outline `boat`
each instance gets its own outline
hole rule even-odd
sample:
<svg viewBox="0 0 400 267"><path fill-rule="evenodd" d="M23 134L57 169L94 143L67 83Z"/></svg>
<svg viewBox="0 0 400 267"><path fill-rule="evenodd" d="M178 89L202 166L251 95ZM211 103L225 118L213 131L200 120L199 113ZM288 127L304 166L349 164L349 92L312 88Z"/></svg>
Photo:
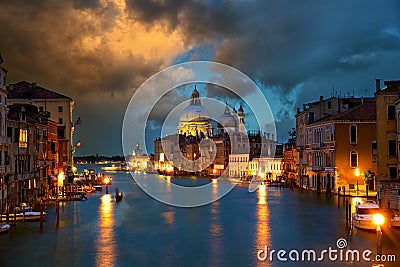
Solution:
<svg viewBox="0 0 400 267"><path fill-rule="evenodd" d="M396 214L391 220L391 226L394 227L400 227L400 215Z"/></svg>
<svg viewBox="0 0 400 267"><path fill-rule="evenodd" d="M356 212L352 214L353 225L358 228L366 230L376 230L377 226L374 224L373 219L374 214L380 213L380 209L378 204L374 201L368 201L364 203L360 203L360 202L356 204Z"/></svg>
<svg viewBox="0 0 400 267"><path fill-rule="evenodd" d="M92 187L97 191L102 191L102 186L100 185L96 185Z"/></svg>
<svg viewBox="0 0 400 267"><path fill-rule="evenodd" d="M10 227L10 225L8 224L1 224L0 227L0 234L3 234L8 232Z"/></svg>
<svg viewBox="0 0 400 267"><path fill-rule="evenodd" d="M8 214L9 220L10 221L24 221L22 220L29 221L35 221L40 220L40 212L33 211L29 211L23 212L19 210L15 214L13 213ZM1 214L3 221L7 216L6 214ZM47 212L43 212L43 219L47 214Z"/></svg>
<svg viewBox="0 0 400 267"><path fill-rule="evenodd" d="M117 190L119 189L116 189L116 195L115 196L116 202L120 202L122 200L123 196L123 194L122 193Z"/></svg>
<svg viewBox="0 0 400 267"><path fill-rule="evenodd" d="M129 166L127 164L123 163L118 165L114 163L110 166L102 167L102 171L109 172L123 171L128 172L129 170Z"/></svg>

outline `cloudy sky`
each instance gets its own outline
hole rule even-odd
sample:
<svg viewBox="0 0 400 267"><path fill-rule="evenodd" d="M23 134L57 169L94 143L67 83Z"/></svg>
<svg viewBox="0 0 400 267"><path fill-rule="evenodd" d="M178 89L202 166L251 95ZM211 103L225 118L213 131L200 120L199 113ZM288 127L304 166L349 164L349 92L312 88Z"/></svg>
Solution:
<svg viewBox="0 0 400 267"><path fill-rule="evenodd" d="M400 79L400 1L354 1L348 0L326 1L293 1L177 0L1 0L0 5L0 50L8 70L8 83L26 80L70 96L75 100L74 118L81 116L82 124L76 129L75 140L82 139L82 147L76 154L84 155L97 153L107 155L121 154L121 128L125 109L135 90L150 76L171 65L192 60L212 60L230 65L244 72L260 86L270 103L276 122L279 142L287 138L286 132L294 125L295 108L306 102L317 100L319 96L330 97L333 90L341 94L372 95L374 90L374 78L386 80Z"/></svg>

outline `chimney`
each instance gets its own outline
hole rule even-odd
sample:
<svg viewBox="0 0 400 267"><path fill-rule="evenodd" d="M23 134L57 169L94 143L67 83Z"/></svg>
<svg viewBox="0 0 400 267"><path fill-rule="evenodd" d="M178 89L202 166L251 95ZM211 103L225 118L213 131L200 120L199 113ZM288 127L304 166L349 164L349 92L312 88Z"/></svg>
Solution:
<svg viewBox="0 0 400 267"><path fill-rule="evenodd" d="M319 100L320 102L320 114L321 118L324 117L324 109L323 100L323 96L320 96Z"/></svg>
<svg viewBox="0 0 400 267"><path fill-rule="evenodd" d="M297 108L297 114L300 113L300 108Z"/></svg>
<svg viewBox="0 0 400 267"><path fill-rule="evenodd" d="M380 87L380 83L381 79L375 79L376 87L376 92L379 92L381 90Z"/></svg>

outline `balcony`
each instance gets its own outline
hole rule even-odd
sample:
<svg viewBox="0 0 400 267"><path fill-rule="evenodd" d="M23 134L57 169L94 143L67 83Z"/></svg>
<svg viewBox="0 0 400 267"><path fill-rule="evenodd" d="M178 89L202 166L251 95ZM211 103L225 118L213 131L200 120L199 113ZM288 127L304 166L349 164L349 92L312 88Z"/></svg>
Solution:
<svg viewBox="0 0 400 267"><path fill-rule="evenodd" d="M316 143L312 143L311 146L312 149L319 149L323 148L323 142L318 142Z"/></svg>

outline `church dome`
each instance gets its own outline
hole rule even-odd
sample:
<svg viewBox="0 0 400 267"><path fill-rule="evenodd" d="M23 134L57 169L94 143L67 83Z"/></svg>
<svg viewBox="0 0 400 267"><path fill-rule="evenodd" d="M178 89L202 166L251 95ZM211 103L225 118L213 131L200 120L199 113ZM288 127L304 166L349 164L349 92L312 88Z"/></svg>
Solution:
<svg viewBox="0 0 400 267"><path fill-rule="evenodd" d="M207 109L204 107L200 105L189 105L183 110L179 120L181 122L188 122L201 119L205 119L209 120L210 116L210 115Z"/></svg>
<svg viewBox="0 0 400 267"><path fill-rule="evenodd" d="M237 122L236 118L232 115L227 104L226 105L225 110L223 116L219 118L219 123L227 132L236 131L237 126Z"/></svg>
<svg viewBox="0 0 400 267"><path fill-rule="evenodd" d="M202 134L209 137L212 133L212 124L209 113L207 109L201 105L201 100L200 102L199 94L195 85L195 88L191 95L190 104L183 110L179 120L178 128L177 129L180 134L184 134L196 136Z"/></svg>

